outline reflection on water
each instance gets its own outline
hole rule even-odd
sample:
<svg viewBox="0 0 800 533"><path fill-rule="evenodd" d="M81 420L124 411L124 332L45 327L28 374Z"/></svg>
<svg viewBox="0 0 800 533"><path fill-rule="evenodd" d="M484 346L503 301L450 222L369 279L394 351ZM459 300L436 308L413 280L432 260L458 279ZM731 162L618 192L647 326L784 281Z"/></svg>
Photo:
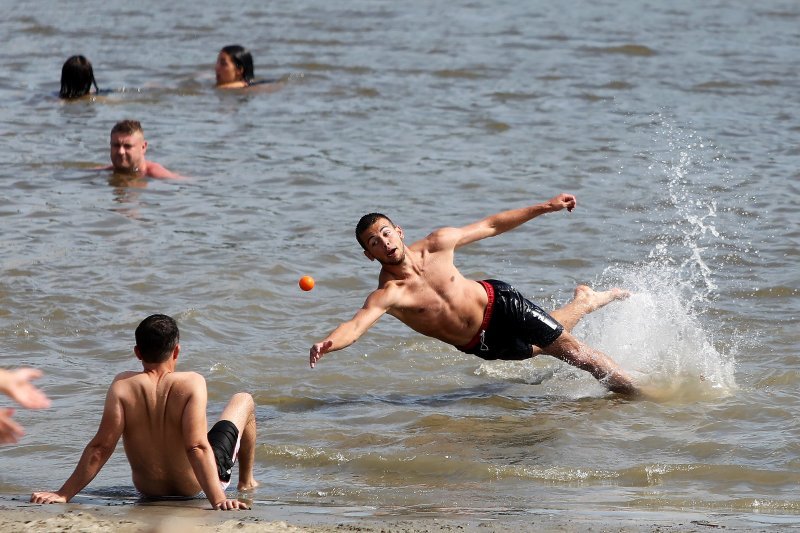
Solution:
<svg viewBox="0 0 800 533"><path fill-rule="evenodd" d="M141 177L116 172L112 172L108 179L108 184L112 187L113 201L120 205L112 210L132 219L140 219L140 214L139 205L141 193L140 189L145 189L148 185L149 178Z"/></svg>

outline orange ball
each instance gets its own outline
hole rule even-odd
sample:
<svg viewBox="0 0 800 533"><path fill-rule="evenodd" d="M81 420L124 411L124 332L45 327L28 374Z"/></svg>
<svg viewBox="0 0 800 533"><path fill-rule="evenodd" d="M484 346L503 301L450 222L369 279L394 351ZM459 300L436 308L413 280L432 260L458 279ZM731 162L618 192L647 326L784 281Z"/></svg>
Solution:
<svg viewBox="0 0 800 533"><path fill-rule="evenodd" d="M300 288L305 291L309 291L313 289L315 285L314 279L310 276L304 276L300 278L299 283Z"/></svg>

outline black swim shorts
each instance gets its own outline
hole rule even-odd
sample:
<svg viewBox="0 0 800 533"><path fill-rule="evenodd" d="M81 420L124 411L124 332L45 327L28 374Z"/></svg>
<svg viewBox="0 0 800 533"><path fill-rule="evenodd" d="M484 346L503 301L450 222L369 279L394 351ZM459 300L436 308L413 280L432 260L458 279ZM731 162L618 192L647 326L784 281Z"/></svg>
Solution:
<svg viewBox="0 0 800 533"><path fill-rule="evenodd" d="M512 286L504 282L496 280L479 281L486 290L489 301L485 311L483 324L474 338L466 346L456 346L460 350L488 360L522 360L532 357L532 345L545 347L555 341L563 331L563 326L541 308L527 299Z"/></svg>
<svg viewBox="0 0 800 533"><path fill-rule="evenodd" d="M236 459L236 455L238 451L239 431L235 424L228 420L219 420L211 429L207 434L208 440L213 450L218 470L218 474L220 481L229 482L231 477L231 471Z"/></svg>

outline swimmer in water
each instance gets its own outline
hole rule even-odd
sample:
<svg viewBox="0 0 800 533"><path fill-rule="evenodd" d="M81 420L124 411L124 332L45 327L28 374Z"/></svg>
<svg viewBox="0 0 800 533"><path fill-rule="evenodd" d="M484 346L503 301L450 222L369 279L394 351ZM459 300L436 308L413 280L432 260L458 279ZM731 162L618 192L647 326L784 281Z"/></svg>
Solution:
<svg viewBox="0 0 800 533"><path fill-rule="evenodd" d="M236 89L249 87L254 81L254 69L252 56L249 51L239 45L230 45L222 48L218 54L215 66L216 82L217 88L224 89Z"/></svg>
<svg viewBox="0 0 800 533"><path fill-rule="evenodd" d="M215 66L216 85L217 89L247 89L260 92L270 92L280 88L283 84L277 79L256 80L254 74L254 66L251 52L239 45L230 45L220 49Z"/></svg>
<svg viewBox="0 0 800 533"><path fill-rule="evenodd" d="M95 90L95 94L100 93L96 83L91 62L85 57L81 55L76 55L67 59L62 67L61 80L61 85L59 96L62 99L68 100L77 99L91 94L92 86Z"/></svg>
<svg viewBox="0 0 800 533"><path fill-rule="evenodd" d="M145 156L148 144L144 137L143 129L139 121L131 120L124 120L115 124L111 131L110 140L110 156L112 164L101 168L105 170L112 170L116 173L140 178L145 177L173 179L184 179L184 177L170 171L163 166L155 162L146 160Z"/></svg>

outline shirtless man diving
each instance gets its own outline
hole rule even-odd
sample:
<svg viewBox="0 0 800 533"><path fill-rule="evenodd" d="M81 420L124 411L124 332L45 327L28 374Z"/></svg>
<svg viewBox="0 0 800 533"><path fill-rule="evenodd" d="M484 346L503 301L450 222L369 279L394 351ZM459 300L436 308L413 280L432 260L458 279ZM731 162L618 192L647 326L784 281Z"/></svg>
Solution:
<svg viewBox="0 0 800 533"><path fill-rule="evenodd" d="M564 209L571 211L577 206L575 196L563 193L546 202L528 207L501 212L460 228L441 228L409 246L404 245L404 231L383 214L375 213L363 216L356 228L356 237L368 258L381 264L378 288L369 295L364 304L351 319L341 324L324 339L314 344L309 351L311 368L327 353L342 349L354 343L386 312L420 333L438 339L484 359L522 360L544 353L587 371L613 392L634 396L639 391L627 373L608 356L584 344L571 334L571 330L584 315L615 300L629 297L629 292L618 289L598 293L585 286L578 286L573 301L549 315L506 283L495 280L477 281L465 279L453 263L455 250L470 243L504 233L538 216Z"/></svg>
<svg viewBox="0 0 800 533"><path fill-rule="evenodd" d="M160 164L146 160L145 156L148 144L144 137L143 129L139 121L131 120L124 120L115 124L111 131L110 142L110 156L112 164L101 169L106 170L112 170L116 173L138 178L147 177L173 179L183 179L183 177L168 170Z"/></svg>
<svg viewBox="0 0 800 533"><path fill-rule="evenodd" d="M152 315L141 322L135 332L136 344L134 352L144 368L141 372L127 371L116 376L107 393L103 414L96 434L86 447L73 473L57 492L33 492L31 503L67 503L96 476L113 452L121 436L132 473L133 484L139 492L150 497L179 496L193 496L203 491L215 510L248 509L246 504L226 497L225 490L238 454L239 464L238 490L249 490L259 485L253 477L256 430L253 398L247 393L236 393L222 412L220 419L207 434L207 390L204 378L195 372L175 372L180 347L178 326L170 316Z"/></svg>

